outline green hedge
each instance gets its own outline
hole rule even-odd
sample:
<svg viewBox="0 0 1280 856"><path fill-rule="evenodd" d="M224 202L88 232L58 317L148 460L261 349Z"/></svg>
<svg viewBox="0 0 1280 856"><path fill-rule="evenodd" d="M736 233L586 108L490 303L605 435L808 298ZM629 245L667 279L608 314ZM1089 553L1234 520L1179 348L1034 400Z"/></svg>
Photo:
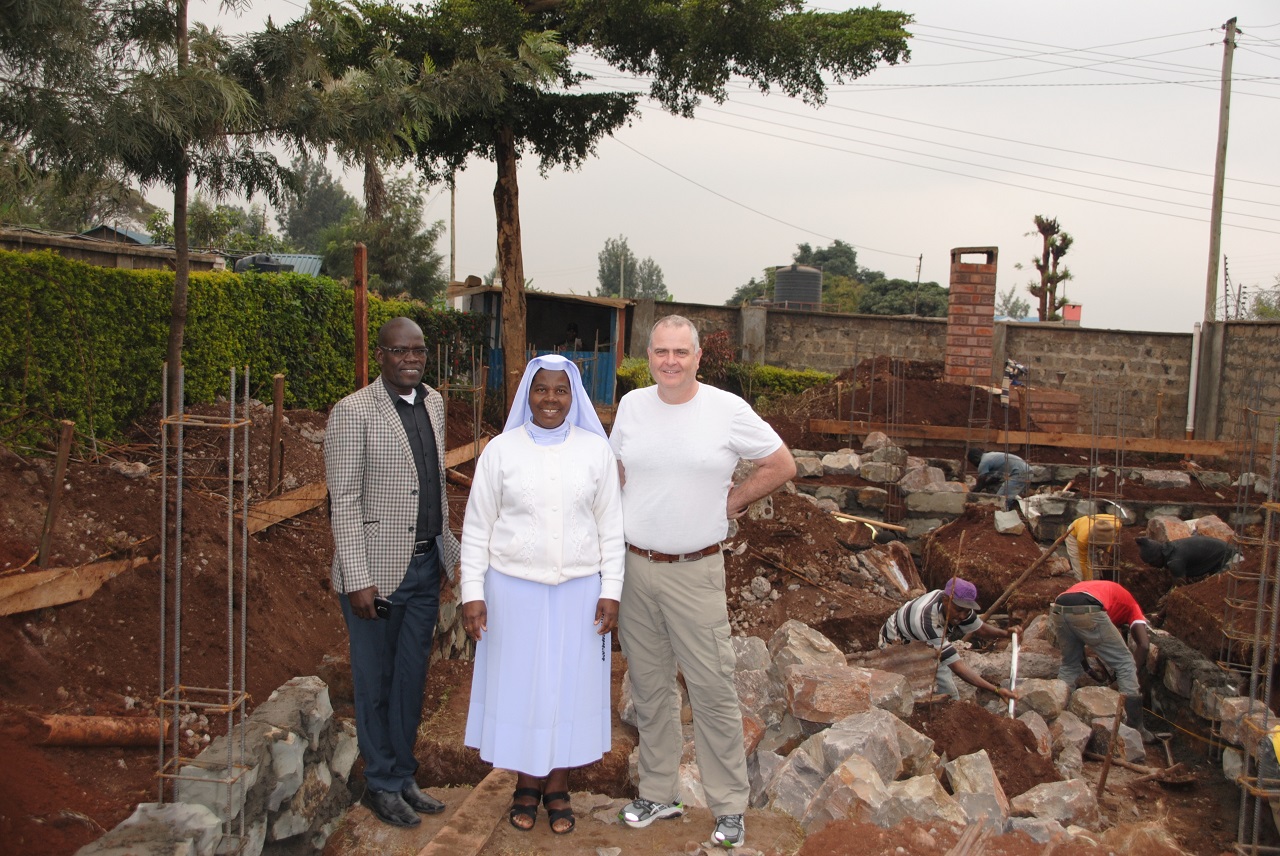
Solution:
<svg viewBox="0 0 1280 856"><path fill-rule="evenodd" d="M795 370L760 364L735 362L727 364L725 381L713 384L741 396L754 404L761 398L773 398L800 393L809 388L832 382L835 375L814 370ZM647 359L627 357L617 371L619 382L619 393L652 385L653 381L649 371Z"/></svg>
<svg viewBox="0 0 1280 856"><path fill-rule="evenodd" d="M37 442L55 435L55 419L74 419L79 433L106 440L118 438L160 400L173 278L172 272L103 268L68 260L51 252L21 253L0 251L0 400L0 435L11 441ZM286 374L286 406L323 410L354 388L353 291L333 280L302 275L217 272L191 274L184 351L187 403L204 403L227 393L230 366L250 366L252 396L269 402L273 373ZM437 377L435 343L449 344L454 371L469 361L471 348L484 346L489 320L481 315L434 309L419 302L382 299L369 296L370 343L385 320L400 315L411 317L423 328L429 350L426 378ZM378 374L370 353L370 377Z"/></svg>

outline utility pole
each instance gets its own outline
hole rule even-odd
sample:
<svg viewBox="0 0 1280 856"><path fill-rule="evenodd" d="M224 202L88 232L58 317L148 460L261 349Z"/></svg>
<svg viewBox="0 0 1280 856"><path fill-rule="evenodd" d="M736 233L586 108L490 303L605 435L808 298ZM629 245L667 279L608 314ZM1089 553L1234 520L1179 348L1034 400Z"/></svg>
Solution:
<svg viewBox="0 0 1280 856"><path fill-rule="evenodd" d="M1219 258L1221 254L1221 228L1225 175L1225 168L1228 134L1232 65L1235 46L1236 24L1237 19L1233 17L1225 24L1224 53L1221 78L1219 124L1217 141L1210 227L1210 239L1204 315L1204 321L1208 323L1215 320Z"/></svg>
<svg viewBox="0 0 1280 856"><path fill-rule="evenodd" d="M457 281L456 272L456 171L451 171L449 180L450 194L450 272L449 279L451 283Z"/></svg>

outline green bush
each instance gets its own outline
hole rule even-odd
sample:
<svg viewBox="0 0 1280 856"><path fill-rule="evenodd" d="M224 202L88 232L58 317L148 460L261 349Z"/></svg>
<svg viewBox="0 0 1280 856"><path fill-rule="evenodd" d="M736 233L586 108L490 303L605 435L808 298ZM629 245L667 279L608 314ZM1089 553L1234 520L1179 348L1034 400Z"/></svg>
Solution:
<svg viewBox="0 0 1280 856"><path fill-rule="evenodd" d="M73 419L79 433L105 440L116 439L160 400L173 280L172 272L100 268L47 253L0 252L0 434L10 441L39 442L55 435L54 420ZM251 396L270 401L273 373L286 374L286 407L324 409L354 388L353 291L334 280L303 275L213 272L191 274L184 348L186 403L206 403L228 391L230 366L251 367ZM423 329L429 349L426 377L430 381L439 375L435 345L448 346L452 373L470 361L471 348L483 347L488 325L485 316L433 309L419 302L383 299L369 296L369 338L372 345L381 324L398 314L413 318ZM370 378L378 372L370 353Z"/></svg>
<svg viewBox="0 0 1280 856"><path fill-rule="evenodd" d="M714 381L706 377L706 373L700 370L703 381L741 396L753 404L762 398L773 398L800 393L807 389L832 382L835 375L813 370L794 370L760 364L731 362L724 365L722 380ZM617 371L619 397L627 391L652 385L653 381L649 371L647 359L627 357Z"/></svg>
<svg viewBox="0 0 1280 856"><path fill-rule="evenodd" d="M625 393L635 389L651 386L654 382L649 370L647 358L625 357L616 373L618 381L616 393L619 399Z"/></svg>

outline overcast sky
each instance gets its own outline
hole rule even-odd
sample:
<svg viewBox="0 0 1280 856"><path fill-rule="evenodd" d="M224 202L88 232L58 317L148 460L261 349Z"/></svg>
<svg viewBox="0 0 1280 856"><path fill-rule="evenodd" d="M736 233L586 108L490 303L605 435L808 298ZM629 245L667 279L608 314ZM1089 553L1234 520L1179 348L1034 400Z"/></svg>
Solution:
<svg viewBox="0 0 1280 856"><path fill-rule="evenodd" d="M539 176L535 162L522 166L520 192L526 275L538 290L594 294L599 253L607 238L624 235L636 256L656 260L676 301L719 304L764 268L789 263L798 243L824 246L839 238L856 246L860 265L914 281L922 254L921 278L946 285L951 248L997 246L999 287L1025 291L1040 238L1027 235L1037 214L1056 217L1076 241L1065 260L1073 273L1066 295L1083 305L1084 327L1187 332L1204 313L1211 199L1225 21L1236 15L1240 31L1234 61L1222 246L1232 284L1255 289L1273 286L1280 267L1280 5L1272 0L1162 0L1158 2L885 2L883 6L913 13L911 61L833 88L819 110L778 94L763 96L737 84L726 104L705 103L693 120L672 117L645 100L635 123L599 143L598 156L578 171ZM494 268L493 163L476 161L457 177L457 276L486 275ZM303 12L295 0L269 0L236 18L218 15L216 4L193 7L193 17L235 31L257 27L268 14L281 23ZM645 90L646 82L618 77L601 61L585 58L579 67L597 77L586 89ZM448 190L431 187L427 220L449 219ZM827 1L812 8L835 11L851 5ZM359 175L345 181L358 197Z"/></svg>

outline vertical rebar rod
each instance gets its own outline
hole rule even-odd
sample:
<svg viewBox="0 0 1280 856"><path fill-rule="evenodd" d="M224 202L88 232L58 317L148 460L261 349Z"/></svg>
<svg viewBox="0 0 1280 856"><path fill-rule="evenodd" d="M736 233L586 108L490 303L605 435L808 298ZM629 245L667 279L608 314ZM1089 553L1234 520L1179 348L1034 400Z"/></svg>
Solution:
<svg viewBox="0 0 1280 856"><path fill-rule="evenodd" d="M181 722L182 683L181 679L182 611L183 580L182 571L183 540L182 536L183 516L184 466L185 366L179 364L177 387L177 416L175 433L176 451L175 479L174 550L174 615L173 704L175 712L175 726ZM179 757L181 728L175 727L173 733L173 761ZM175 779L174 794L176 800L178 788Z"/></svg>
<svg viewBox="0 0 1280 856"><path fill-rule="evenodd" d="M246 363L243 374L243 433L242 451L243 467L241 473L241 531L240 535L241 561L239 612L240 619L239 658L239 694L238 709L240 728L240 759L243 764L247 758L247 738L245 724L245 707L247 703L247 676L248 548L249 473L250 469L250 369ZM239 834L243 843L245 832L245 812L240 812ZM228 545L229 553L232 545Z"/></svg>
<svg viewBox="0 0 1280 856"><path fill-rule="evenodd" d="M226 812L223 824L223 835L230 834L232 818L233 785L231 781L234 757L233 747L235 654L233 626L234 606L234 533L235 459L236 433L233 427L229 427L227 434L227 488L226 511L226 634L227 670L225 730L226 738ZM234 365L229 370L228 415L228 426L234 426L236 411L236 369Z"/></svg>
<svg viewBox="0 0 1280 856"><path fill-rule="evenodd" d="M168 362L162 362L162 408L160 416L160 507L159 556L160 594L159 673L158 698L163 697L166 689L167 619L167 591L168 461L168 437L169 427L166 422L168 414ZM161 727L158 743L158 756L157 771L164 770L165 754L165 734ZM165 781L164 777L157 777L157 802L164 803ZM175 707L173 727L174 734L178 731L177 713ZM165 719L162 707L158 712Z"/></svg>

